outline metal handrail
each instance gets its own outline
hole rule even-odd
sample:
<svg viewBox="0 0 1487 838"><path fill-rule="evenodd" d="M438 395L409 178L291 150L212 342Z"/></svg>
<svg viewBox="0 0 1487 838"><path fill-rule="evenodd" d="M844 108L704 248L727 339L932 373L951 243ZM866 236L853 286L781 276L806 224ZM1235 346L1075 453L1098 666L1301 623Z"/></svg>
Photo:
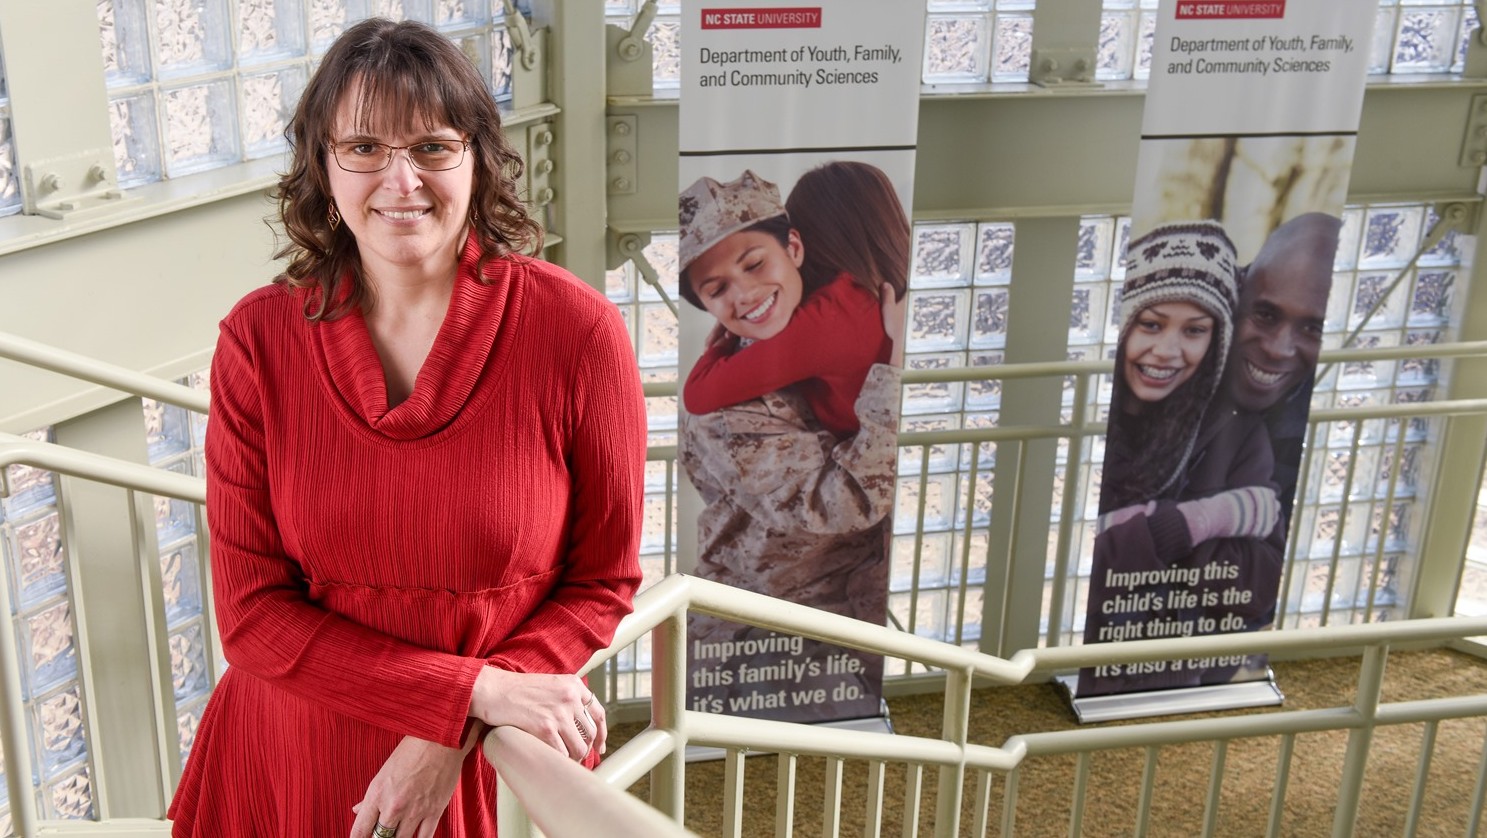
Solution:
<svg viewBox="0 0 1487 838"><path fill-rule="evenodd" d="M1023 362L984 366L952 367L933 369L905 369L902 374L903 385L972 382L1112 374L1114 369L1112 359L1103 360ZM1323 350L1320 354L1319 365L1330 364L1427 358L1453 358L1487 356L1487 341L1464 341L1460 342L1387 347L1377 347ZM643 389L645 397L669 397L678 395L679 385L676 381L645 382Z"/></svg>
<svg viewBox="0 0 1487 838"><path fill-rule="evenodd" d="M621 621L610 646L596 653L580 672L589 672L667 620L689 612L702 613L771 630L822 640L833 644L966 674L993 685L1008 686L1026 683L1028 678L1107 663L1127 663L1177 658L1272 653L1296 653L1387 644L1440 642L1465 636L1487 635L1487 618L1448 617L1187 637L1159 638L1021 650L1007 659L685 574L672 574L637 596L633 612Z"/></svg>
<svg viewBox="0 0 1487 838"><path fill-rule="evenodd" d="M655 635L653 667L659 687L652 694L652 725L608 757L595 773L618 787L627 787L650 771L666 774L651 788L680 788L684 749L695 743L739 751L770 751L940 766L941 772L936 835L957 835L961 788L967 770L1015 772L1028 757L1326 730L1369 730L1377 726L1487 715L1487 695L1381 704L1377 690L1386 651L1391 644L1435 642L1487 633L1487 618L1439 618L1266 632L1155 639L1024 650L1004 659L694 577L673 574L636 597L635 611L621 622L611 646L593 656L584 671L597 667L648 632ZM1011 686L1051 672L1115 663L1282 652L1313 653L1360 647L1367 651L1354 704L1335 708L1015 734L998 747L970 742L963 720L973 680ZM940 740L702 713L684 708L686 617L697 612L946 669L946 724ZM1345 782L1340 789L1334 832L1348 835L1357 812L1358 784ZM1367 743L1349 747L1347 775L1361 781L1361 765L1367 758ZM681 819L681 801L664 799L660 803Z"/></svg>
<svg viewBox="0 0 1487 838"><path fill-rule="evenodd" d="M209 398L207 393L125 367L0 331L0 357L86 381L133 395L145 397L200 413L208 412Z"/></svg>
<svg viewBox="0 0 1487 838"><path fill-rule="evenodd" d="M498 833L504 836L529 836L533 825L552 838L603 836L618 838L683 838L696 835L628 793L624 787L613 786L526 732L514 727L497 727L484 736L483 754L496 770L501 789L497 807Z"/></svg>
<svg viewBox="0 0 1487 838"><path fill-rule="evenodd" d="M25 465L116 486L201 504L205 503L205 483L203 479L166 470L11 434L0 432L0 475L9 465Z"/></svg>
<svg viewBox="0 0 1487 838"><path fill-rule="evenodd" d="M0 357L205 414L209 409L209 398L206 393L125 367L0 331ZM906 385L1107 374L1113 371L1113 361L1107 360L1026 362L986 366L904 370L902 382ZM1455 358L1487 355L1487 341L1460 342L1397 347L1379 347L1323 350L1318 364L1330 364L1415 358ZM677 381L646 382L642 387L645 397L668 397L678 395Z"/></svg>

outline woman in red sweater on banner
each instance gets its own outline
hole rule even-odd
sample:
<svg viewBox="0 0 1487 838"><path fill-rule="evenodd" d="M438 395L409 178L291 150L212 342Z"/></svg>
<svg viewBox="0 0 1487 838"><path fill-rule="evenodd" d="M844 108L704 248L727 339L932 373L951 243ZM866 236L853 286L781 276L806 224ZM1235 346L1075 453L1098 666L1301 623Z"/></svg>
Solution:
<svg viewBox="0 0 1487 838"><path fill-rule="evenodd" d="M776 297L765 297L755 310L736 319L746 323L738 335L719 324L690 373L682 392L687 412L704 415L795 384L821 426L841 440L854 435L860 426L854 406L872 365L889 363L894 345L885 330L881 298L887 292L897 302L906 294L910 228L891 182L879 168L859 161L834 161L811 169L798 180L786 201L784 221L797 239L787 245L799 270L803 290L799 305L790 316L787 304ZM715 314L722 305L732 306L720 277L699 277L697 282L681 282L682 295L694 305Z"/></svg>
<svg viewBox="0 0 1487 838"><path fill-rule="evenodd" d="M499 114L476 69L455 44L427 26L373 19L350 28L330 48L303 94L288 131L294 155L278 189L289 267L274 283L248 295L224 318L213 364L211 420L206 449L214 595L227 669L203 717L170 812L176 836L346 836L365 838L495 835L495 772L474 750L486 725L516 725L573 759L596 765L606 737L604 710L575 672L610 639L636 591L646 426L636 363L619 312L591 287L561 269L520 253L540 248L541 233L516 196L522 163L501 132Z"/></svg>
<svg viewBox="0 0 1487 838"><path fill-rule="evenodd" d="M908 272L909 224L886 180L873 166L837 163L808 174L805 192L797 184L789 213L775 185L747 170L730 182L701 177L679 195L681 290L688 301L716 317L708 352L715 367L707 377L741 376L753 390L775 385L748 398L726 393L712 412L694 414L691 402L679 416L680 462L700 497L696 574L705 578L879 624L884 620L902 354L903 288ZM856 699L752 711L763 718L847 718L879 714L882 657L856 652ZM771 638L772 633L701 614L688 620L688 640L701 644ZM824 665L839 648L811 640L791 655L813 672L793 683L800 690L832 689L845 683ZM690 683L689 706L725 709L754 688L740 679L704 688ZM804 380L825 369L812 355L818 352L838 360L831 394L823 387L807 398ZM818 419L817 410L841 399L851 417L830 431ZM838 315L854 321L847 329L829 321ZM893 205L867 208L868 195ZM732 382L708 382L708 388L726 389ZM821 295L834 296L832 303L816 304ZM771 359L787 368L763 369ZM834 183L845 191L826 196ZM851 277L863 277L871 292Z"/></svg>

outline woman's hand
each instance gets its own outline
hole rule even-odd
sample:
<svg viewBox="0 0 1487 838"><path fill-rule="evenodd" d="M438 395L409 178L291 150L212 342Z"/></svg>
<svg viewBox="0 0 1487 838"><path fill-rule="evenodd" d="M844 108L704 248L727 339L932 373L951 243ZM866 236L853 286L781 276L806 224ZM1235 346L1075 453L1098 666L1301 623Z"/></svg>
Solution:
<svg viewBox="0 0 1487 838"><path fill-rule="evenodd" d="M398 838L432 838L439 822L452 797L465 756L473 745L476 731L472 731L463 749L454 749L411 736L404 737L369 784L365 797L353 807L356 817L350 834L351 838L371 838L378 823L397 832Z"/></svg>
<svg viewBox="0 0 1487 838"><path fill-rule="evenodd" d="M582 760L592 749L604 754L607 740L606 712L578 676L519 673L486 665L477 677L469 714L493 726L509 725L521 729L575 760Z"/></svg>
<svg viewBox="0 0 1487 838"><path fill-rule="evenodd" d="M880 290L884 332L892 343L891 365L902 368L905 354L904 339L907 304L907 291L900 297L891 285L885 283Z"/></svg>

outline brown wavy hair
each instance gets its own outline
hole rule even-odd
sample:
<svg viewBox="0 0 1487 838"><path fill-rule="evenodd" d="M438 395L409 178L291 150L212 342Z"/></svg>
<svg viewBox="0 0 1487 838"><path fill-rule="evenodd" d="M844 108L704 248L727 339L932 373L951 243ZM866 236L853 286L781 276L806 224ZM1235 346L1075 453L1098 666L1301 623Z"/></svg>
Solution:
<svg viewBox="0 0 1487 838"><path fill-rule="evenodd" d="M843 270L876 296L881 297L884 284L892 287L897 301L906 293L910 261L911 226L890 180L877 166L857 161L831 161L807 171L791 189L785 204L789 215L805 246L801 272L807 294L831 282Z"/></svg>
<svg viewBox="0 0 1487 838"><path fill-rule="evenodd" d="M343 98L355 89L358 130L406 130L420 119L427 130L442 123L466 136L475 167L469 222L480 245L479 273L491 260L512 254L537 252L542 246L543 233L517 194L524 166L519 154L503 135L498 108L472 61L448 38L423 23L372 18L350 27L330 47L303 93L285 133L292 152L290 168L279 179L276 195L284 233L289 241L275 255L290 261L277 281L296 288L319 289L306 297L304 316L312 320L333 319L373 301L363 274L356 241L345 225L333 230L328 221L331 200L327 171L335 116Z"/></svg>

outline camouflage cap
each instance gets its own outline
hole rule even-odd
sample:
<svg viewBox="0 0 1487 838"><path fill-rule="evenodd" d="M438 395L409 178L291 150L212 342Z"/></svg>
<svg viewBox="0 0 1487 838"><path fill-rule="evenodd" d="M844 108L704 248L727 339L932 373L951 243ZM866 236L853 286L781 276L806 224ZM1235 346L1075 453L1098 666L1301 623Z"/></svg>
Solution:
<svg viewBox="0 0 1487 838"><path fill-rule="evenodd" d="M767 219L785 215L786 210L776 185L759 177L750 170L745 170L736 180L720 182L710 177L701 177L679 194L679 249L680 269L685 270L689 264L727 236Z"/></svg>

